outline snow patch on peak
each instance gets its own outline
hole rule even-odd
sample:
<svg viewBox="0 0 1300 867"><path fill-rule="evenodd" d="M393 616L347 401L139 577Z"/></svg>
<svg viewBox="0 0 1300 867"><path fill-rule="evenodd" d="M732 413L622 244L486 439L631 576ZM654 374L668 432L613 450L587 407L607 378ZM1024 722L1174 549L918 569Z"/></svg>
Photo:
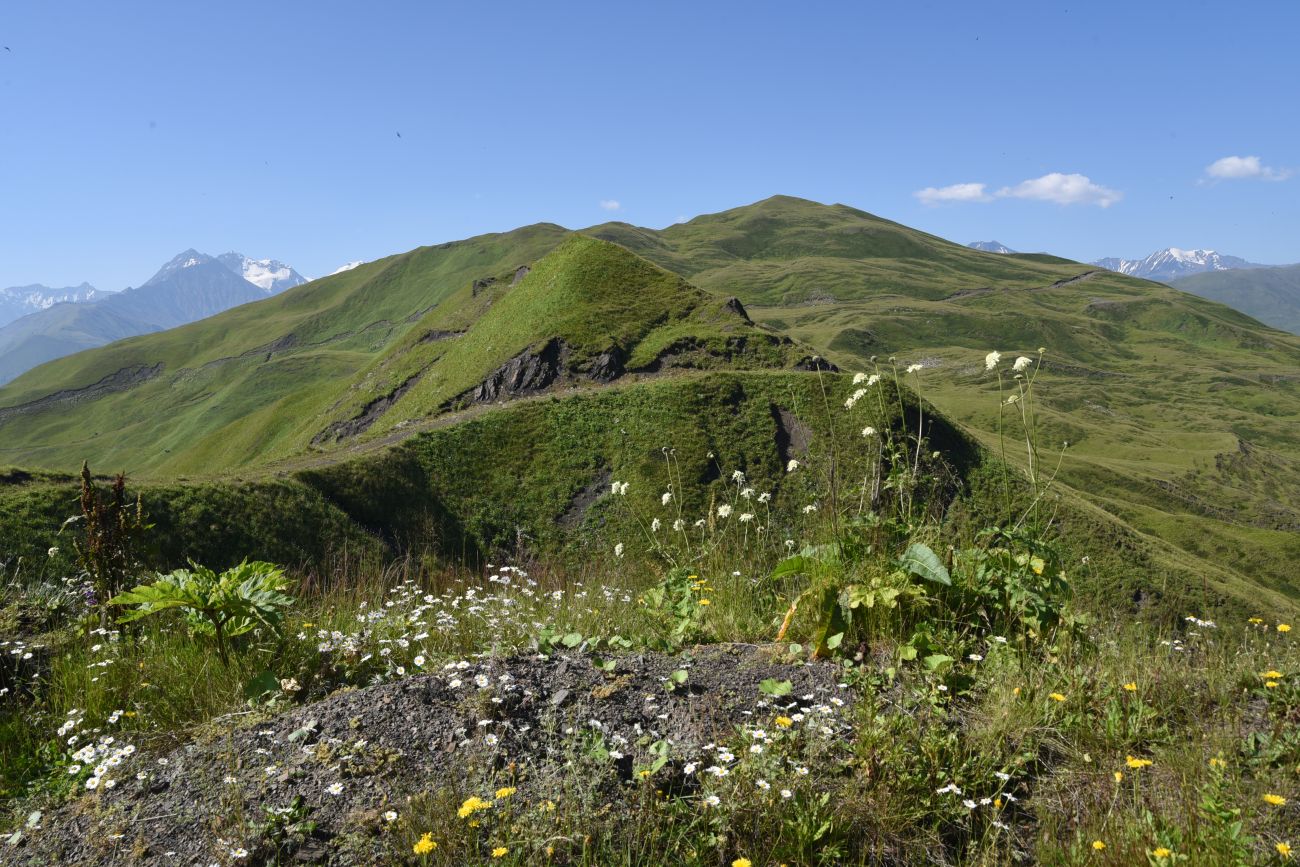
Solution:
<svg viewBox="0 0 1300 867"><path fill-rule="evenodd" d="M277 260L268 258L254 259L235 252L229 252L217 257L218 261L229 269L268 294L273 294L306 282L306 280L291 267Z"/></svg>
<svg viewBox="0 0 1300 867"><path fill-rule="evenodd" d="M1095 261L1094 265L1131 276L1160 281L1166 281L1202 272L1266 267L1240 258L1221 254L1211 249L1186 249L1171 247L1156 252L1143 259L1133 260L1117 258L1108 258Z"/></svg>
<svg viewBox="0 0 1300 867"><path fill-rule="evenodd" d="M350 262L341 266L331 273L331 276L349 271L365 263L361 260Z"/></svg>

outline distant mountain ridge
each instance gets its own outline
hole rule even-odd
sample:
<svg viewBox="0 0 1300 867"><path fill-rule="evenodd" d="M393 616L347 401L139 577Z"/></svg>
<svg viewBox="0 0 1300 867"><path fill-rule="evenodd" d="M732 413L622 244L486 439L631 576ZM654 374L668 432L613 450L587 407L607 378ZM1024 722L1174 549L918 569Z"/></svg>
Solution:
<svg viewBox="0 0 1300 867"><path fill-rule="evenodd" d="M212 316L230 308L268 297L307 281L290 267L272 259L254 260L233 251L216 258L189 248L168 261L144 284L115 293L104 293L86 284L71 290L51 290L56 300L4 323L0 329L0 384L44 362L121 339L164 330ZM79 303L58 303L65 300Z"/></svg>
<svg viewBox="0 0 1300 867"><path fill-rule="evenodd" d="M1163 282L1204 272L1262 268L1270 266L1253 263L1241 258L1222 254L1214 250L1204 249L1186 250L1172 247L1157 251L1142 259L1127 259L1111 257L1096 260L1091 264L1129 276Z"/></svg>
<svg viewBox="0 0 1300 867"><path fill-rule="evenodd" d="M1246 313L1271 326L1300 335L1300 264L1280 267L1267 267L1208 272L1173 280L1172 285L1176 288L1222 303Z"/></svg>
<svg viewBox="0 0 1300 867"><path fill-rule="evenodd" d="M76 287L53 288L40 284L34 284L0 289L0 327L31 313L50 308L56 304L69 303L83 303L101 298L109 294L97 289L88 283L84 282Z"/></svg>

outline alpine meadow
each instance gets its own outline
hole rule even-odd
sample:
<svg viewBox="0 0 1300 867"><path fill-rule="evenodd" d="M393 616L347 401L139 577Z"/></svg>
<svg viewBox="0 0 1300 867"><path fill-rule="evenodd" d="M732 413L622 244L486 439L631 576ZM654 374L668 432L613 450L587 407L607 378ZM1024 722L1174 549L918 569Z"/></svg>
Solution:
<svg viewBox="0 0 1300 867"><path fill-rule="evenodd" d="M1300 69L1282 39L1300 19L1283 3L1229 21L1229 10L1100 4L1070 11L1017 2L980 7L593 6L235 5L213 17L182 7L28 9L0 13L0 105L31 124L4 139L0 332L0 867L63 865L662 867L1103 867L1291 864L1300 833L1300 300L1293 262L1296 120L1278 108ZM167 261L136 289L119 277Z"/></svg>

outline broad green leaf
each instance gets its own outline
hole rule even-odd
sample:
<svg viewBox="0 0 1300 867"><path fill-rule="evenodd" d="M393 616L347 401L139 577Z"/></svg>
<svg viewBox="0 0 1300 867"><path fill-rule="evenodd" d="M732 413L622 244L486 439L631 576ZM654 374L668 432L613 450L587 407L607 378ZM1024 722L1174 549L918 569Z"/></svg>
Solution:
<svg viewBox="0 0 1300 867"><path fill-rule="evenodd" d="M923 662L928 671L937 671L944 667L949 666L954 661L953 657L943 654L932 654L924 658Z"/></svg>
<svg viewBox="0 0 1300 867"><path fill-rule="evenodd" d="M265 669L245 684L244 691L245 697L250 700L256 700L267 694L279 690L279 680L271 670Z"/></svg>
<svg viewBox="0 0 1300 867"><path fill-rule="evenodd" d="M931 548L921 543L914 543L909 546L900 559L900 566L906 571L932 582L951 587L951 577L940 559Z"/></svg>
<svg viewBox="0 0 1300 867"><path fill-rule="evenodd" d="M807 575L811 563L799 554L783 560L776 565L769 576L772 581L796 575Z"/></svg>
<svg viewBox="0 0 1300 867"><path fill-rule="evenodd" d="M791 680L783 680L779 681L773 678L767 678L760 682L759 686L760 692L775 697L782 697L791 693L793 686Z"/></svg>

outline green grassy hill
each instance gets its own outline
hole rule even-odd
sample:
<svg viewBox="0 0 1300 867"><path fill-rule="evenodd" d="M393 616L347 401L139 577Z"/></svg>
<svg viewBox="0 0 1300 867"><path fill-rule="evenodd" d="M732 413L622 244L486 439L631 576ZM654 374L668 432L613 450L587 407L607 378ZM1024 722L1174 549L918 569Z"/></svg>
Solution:
<svg viewBox="0 0 1300 867"><path fill-rule="evenodd" d="M999 256L971 250L851 208L779 197L656 231L615 223L590 228L579 238L557 226L541 225L397 255L174 331L137 338L40 367L0 391L0 462L67 471L85 457L100 469L123 468L146 479L288 473L343 503L378 473L366 461L416 434L475 425L487 403L545 401L613 388L635 402L708 389L716 372L796 367L812 346L847 370L866 368L874 357L924 365L915 383L923 396L993 449L998 445L997 381L980 363L989 350L1031 355L1045 347L1041 417L1053 441L1069 443L1059 474L1072 508L1146 552L1122 585L1131 599L1182 581L1240 601L1267 589L1274 599L1300 600L1292 565L1300 555L1300 379L1300 340L1218 304L1164 286L1045 256ZM438 464L408 463L403 491L439 501L461 476L508 497L524 477L552 492L545 504L487 519L468 500L438 514L475 525L474 539L500 543L525 526L533 533L562 514L601 461L580 442L571 456L584 470L507 472L503 453L545 451L533 438L493 440ZM609 409L592 418L576 410L565 424L613 426L623 416ZM672 442L671 425L639 446L652 458ZM376 530L395 519L387 513L359 521ZM540 429L536 438L559 437L562 427ZM373 509L367 496L349 514Z"/></svg>
<svg viewBox="0 0 1300 867"><path fill-rule="evenodd" d="M779 196L742 208L703 217L656 232L611 223L589 231L622 242L707 289L738 295L756 320L812 344L846 369L863 368L873 356L923 363L922 393L990 445L996 444L996 382L978 362L988 350L1029 354L1046 347L1045 418L1059 442L1071 442L1059 478L1077 494L1150 539L1191 580L1200 581L1207 570L1226 570L1240 587L1262 582L1300 599L1291 564L1300 556L1300 392L1300 340L1216 303L1165 286L1046 257L1013 257L982 253L911 230L843 205L829 206Z"/></svg>
<svg viewBox="0 0 1300 867"><path fill-rule="evenodd" d="M1239 269L1195 274L1175 281L1171 284L1184 291L1230 306L1277 328L1300 335L1300 264L1286 267Z"/></svg>
<svg viewBox="0 0 1300 867"><path fill-rule="evenodd" d="M69 471L83 459L153 477L226 471L390 431L399 424L428 419L453 408L557 388L692 367L782 367L799 360L797 347L756 327L737 310L615 245L544 226L416 251L346 272L182 328L126 341L44 365L0 392L1 461ZM475 388L496 374L502 380L476 397ZM517 381L507 382L503 369L514 364Z"/></svg>

